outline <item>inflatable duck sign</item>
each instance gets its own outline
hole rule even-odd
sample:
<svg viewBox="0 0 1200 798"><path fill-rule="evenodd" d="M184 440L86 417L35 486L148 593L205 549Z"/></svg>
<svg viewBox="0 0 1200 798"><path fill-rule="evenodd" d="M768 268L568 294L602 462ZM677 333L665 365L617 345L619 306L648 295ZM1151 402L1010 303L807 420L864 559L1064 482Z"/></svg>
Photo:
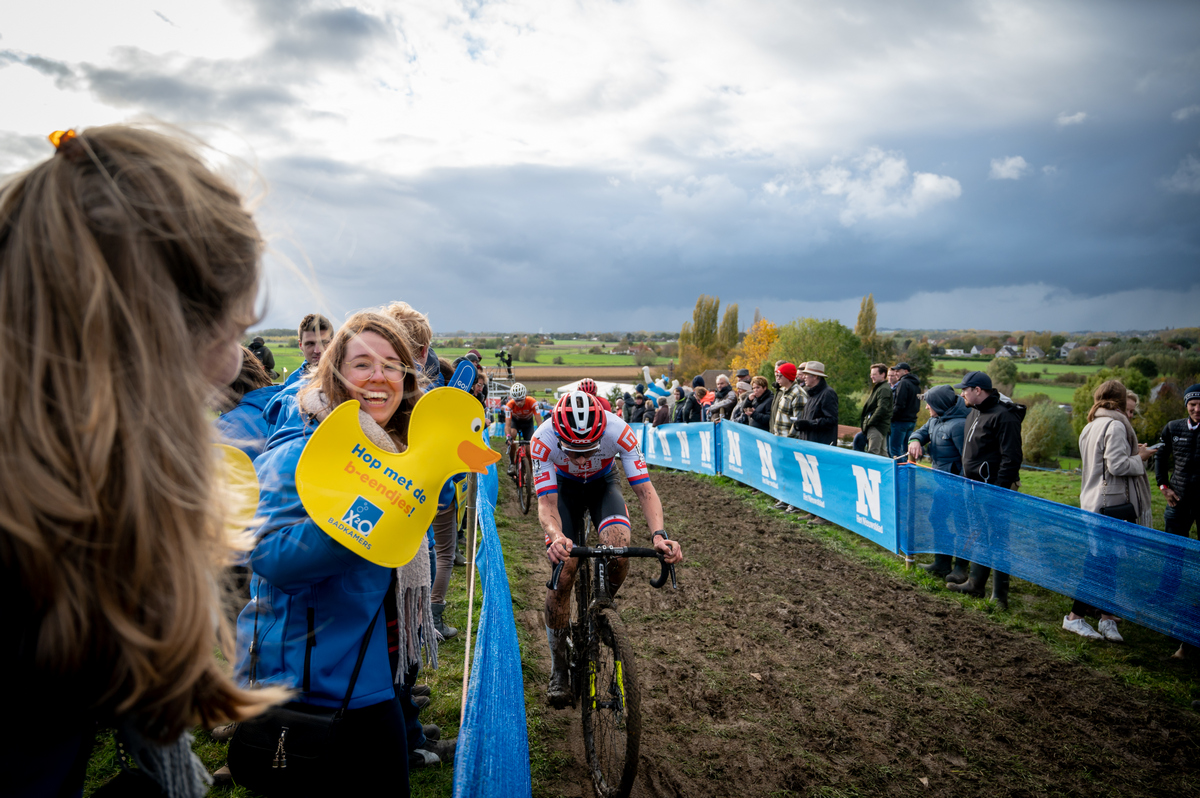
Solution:
<svg viewBox="0 0 1200 798"><path fill-rule="evenodd" d="M446 387L430 390L416 403L410 421L408 450L398 454L385 451L368 440L359 423L359 402L352 400L342 403L316 428L297 463L296 478L298 495L312 520L333 539L367 560L386 567L398 567L410 562L436 513L439 491L450 476L468 471L483 473L502 456L483 445L481 434L484 425L483 408L477 399L462 390Z"/></svg>

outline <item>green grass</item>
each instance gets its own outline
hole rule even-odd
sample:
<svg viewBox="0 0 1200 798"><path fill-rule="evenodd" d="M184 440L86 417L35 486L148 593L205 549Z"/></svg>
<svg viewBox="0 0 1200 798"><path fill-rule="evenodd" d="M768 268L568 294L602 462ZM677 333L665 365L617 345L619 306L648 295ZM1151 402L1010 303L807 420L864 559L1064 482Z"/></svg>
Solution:
<svg viewBox="0 0 1200 798"><path fill-rule="evenodd" d="M1062 363L1031 362L1017 359L1018 369L1022 372L1047 373L1053 375L1061 373L1080 373L1089 375L1103 368L1101 364L1081 365L1074 365ZM934 364L935 371L941 369L986 370L986 366L991 358L984 357L979 359L935 359Z"/></svg>
<svg viewBox="0 0 1200 798"><path fill-rule="evenodd" d="M632 369L639 369L633 355L591 354L588 349L592 347L574 346L567 347L553 346L540 346L536 363L519 362L514 356L513 367L529 367L559 365L574 366L628 366ZM451 361L466 354L470 348L448 348L434 347L438 355ZM479 349L484 367L497 366L496 351ZM669 358L658 357L651 367L664 366L669 362ZM552 363L555 357L561 357L563 362L559 364Z"/></svg>

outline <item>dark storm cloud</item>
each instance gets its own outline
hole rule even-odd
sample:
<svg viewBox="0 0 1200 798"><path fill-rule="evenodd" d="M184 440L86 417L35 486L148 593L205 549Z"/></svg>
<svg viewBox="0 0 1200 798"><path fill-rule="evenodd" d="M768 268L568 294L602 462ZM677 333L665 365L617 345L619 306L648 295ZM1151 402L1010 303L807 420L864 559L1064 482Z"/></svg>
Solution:
<svg viewBox="0 0 1200 798"><path fill-rule="evenodd" d="M0 69L7 64L22 64L46 76L54 79L56 87L63 89L75 88L76 83L74 70L68 65L62 62L35 55L22 54L11 50L0 50Z"/></svg>
<svg viewBox="0 0 1200 798"><path fill-rule="evenodd" d="M353 65L366 55L373 45L386 39L388 28L379 19L353 8L340 8L304 14L277 30L275 41L268 52L269 57L292 59L304 63L316 61L331 64Z"/></svg>

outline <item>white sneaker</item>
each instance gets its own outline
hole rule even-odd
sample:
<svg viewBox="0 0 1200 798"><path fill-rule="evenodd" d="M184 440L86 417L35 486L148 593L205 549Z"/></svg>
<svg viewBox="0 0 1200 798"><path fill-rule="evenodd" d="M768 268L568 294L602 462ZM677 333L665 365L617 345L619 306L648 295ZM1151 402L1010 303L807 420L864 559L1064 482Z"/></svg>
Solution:
<svg viewBox="0 0 1200 798"><path fill-rule="evenodd" d="M1068 615L1064 617L1062 625L1064 629L1089 639L1103 639L1103 636L1096 631L1084 618L1078 618L1074 620L1070 620Z"/></svg>
<svg viewBox="0 0 1200 798"><path fill-rule="evenodd" d="M1119 643L1124 641L1117 628L1117 624L1115 620L1101 619L1098 625L1098 629L1103 638L1109 641Z"/></svg>

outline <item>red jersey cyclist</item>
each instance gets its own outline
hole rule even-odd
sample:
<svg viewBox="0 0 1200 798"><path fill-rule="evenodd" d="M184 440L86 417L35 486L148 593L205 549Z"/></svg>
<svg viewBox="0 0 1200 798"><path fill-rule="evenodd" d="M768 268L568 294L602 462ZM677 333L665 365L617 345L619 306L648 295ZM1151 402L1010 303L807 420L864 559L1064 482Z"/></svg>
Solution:
<svg viewBox="0 0 1200 798"><path fill-rule="evenodd" d="M578 390L561 398L548 418L536 430L530 448L535 470L534 485L537 491L539 520L546 535L547 555L552 564L564 563L557 591L547 590L545 605L548 641L553 661L547 700L558 709L571 703L566 646L570 609L569 600L578 560L568 557L584 526L584 512L588 513L603 545L629 546L631 524L613 464L617 454L651 531L654 548L663 554L667 563L679 563L684 557L679 543L668 538L664 529L662 505L652 484L633 429L618 416L602 409L594 396ZM628 572L628 559L619 559L608 572L614 595Z"/></svg>
<svg viewBox="0 0 1200 798"><path fill-rule="evenodd" d="M532 440L535 428L535 419L540 419L537 401L527 395L526 387L520 383L513 383L509 391L510 400L504 405L505 421L505 434L509 444L509 455L508 476L516 478L516 463L517 435L523 440Z"/></svg>
<svg viewBox="0 0 1200 798"><path fill-rule="evenodd" d="M596 383L590 378L583 378L578 384L577 389L591 395L596 398L605 411L612 412L612 408L610 402L605 397L599 396Z"/></svg>

